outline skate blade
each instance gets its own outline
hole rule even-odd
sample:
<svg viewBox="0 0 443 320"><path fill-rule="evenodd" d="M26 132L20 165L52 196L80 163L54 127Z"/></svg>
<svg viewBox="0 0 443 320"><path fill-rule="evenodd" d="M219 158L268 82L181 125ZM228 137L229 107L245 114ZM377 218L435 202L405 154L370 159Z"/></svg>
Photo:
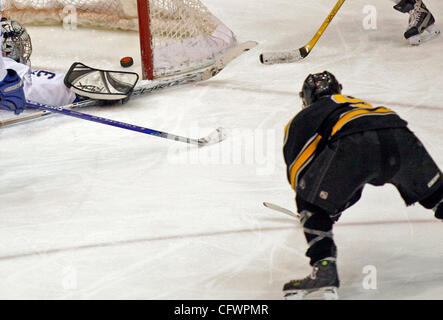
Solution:
<svg viewBox="0 0 443 320"><path fill-rule="evenodd" d="M321 289L311 290L297 290L291 291L285 294L284 299L287 300L338 300L338 292L337 287L326 287Z"/></svg>
<svg viewBox="0 0 443 320"><path fill-rule="evenodd" d="M410 44L414 46L417 46L423 43L433 39L439 35L441 33L439 28L434 25L432 25L429 27L424 31L420 34L412 37L409 40Z"/></svg>

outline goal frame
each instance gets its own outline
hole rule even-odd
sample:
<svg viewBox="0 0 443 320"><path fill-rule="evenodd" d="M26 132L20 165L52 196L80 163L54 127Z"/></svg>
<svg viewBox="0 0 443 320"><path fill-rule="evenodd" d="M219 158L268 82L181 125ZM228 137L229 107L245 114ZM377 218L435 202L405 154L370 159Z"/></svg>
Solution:
<svg viewBox="0 0 443 320"><path fill-rule="evenodd" d="M154 80L154 71L153 60L152 47L151 27L149 1L147 0L137 0L138 15L139 25L139 29L140 49L142 69L142 80Z"/></svg>

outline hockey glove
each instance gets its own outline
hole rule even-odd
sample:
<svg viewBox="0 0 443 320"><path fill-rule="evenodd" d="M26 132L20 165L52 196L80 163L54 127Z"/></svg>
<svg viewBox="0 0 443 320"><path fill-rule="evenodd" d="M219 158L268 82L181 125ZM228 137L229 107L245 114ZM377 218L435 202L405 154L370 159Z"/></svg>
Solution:
<svg viewBox="0 0 443 320"><path fill-rule="evenodd" d="M118 102L124 103L128 101L139 78L138 74L131 72L115 71L96 69L77 62L73 64L64 79L65 85L79 96L96 100L107 101L111 104Z"/></svg>
<svg viewBox="0 0 443 320"><path fill-rule="evenodd" d="M26 105L26 101L24 92L23 87L23 81L14 70L8 68L6 77L0 83L0 108L10 111L14 111L16 114L20 114L25 109Z"/></svg>

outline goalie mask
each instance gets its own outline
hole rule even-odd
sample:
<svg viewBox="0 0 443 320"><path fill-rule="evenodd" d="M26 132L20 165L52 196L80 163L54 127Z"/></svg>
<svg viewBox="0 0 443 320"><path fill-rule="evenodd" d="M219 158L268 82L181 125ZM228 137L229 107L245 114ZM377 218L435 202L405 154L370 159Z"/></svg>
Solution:
<svg viewBox="0 0 443 320"><path fill-rule="evenodd" d="M30 58L32 51L32 46L31 39L25 28L18 22L13 20L9 20L5 18L1 19L2 34L3 38L2 47L3 55L12 59L20 63L26 64L30 65Z"/></svg>
<svg viewBox="0 0 443 320"><path fill-rule="evenodd" d="M300 96L303 102L303 109L306 108L318 100L320 97L330 95L337 94L341 94L342 86L337 80L333 74L327 71L323 71L325 72L314 74L310 74L304 82Z"/></svg>

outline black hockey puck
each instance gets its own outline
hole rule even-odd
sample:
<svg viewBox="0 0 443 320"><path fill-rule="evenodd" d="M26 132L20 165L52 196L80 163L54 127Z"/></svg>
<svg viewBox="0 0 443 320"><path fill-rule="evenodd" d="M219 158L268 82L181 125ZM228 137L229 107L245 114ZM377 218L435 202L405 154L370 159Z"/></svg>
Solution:
<svg viewBox="0 0 443 320"><path fill-rule="evenodd" d="M120 62L121 66L126 68L131 67L134 63L133 58L129 57L125 57L120 60Z"/></svg>

